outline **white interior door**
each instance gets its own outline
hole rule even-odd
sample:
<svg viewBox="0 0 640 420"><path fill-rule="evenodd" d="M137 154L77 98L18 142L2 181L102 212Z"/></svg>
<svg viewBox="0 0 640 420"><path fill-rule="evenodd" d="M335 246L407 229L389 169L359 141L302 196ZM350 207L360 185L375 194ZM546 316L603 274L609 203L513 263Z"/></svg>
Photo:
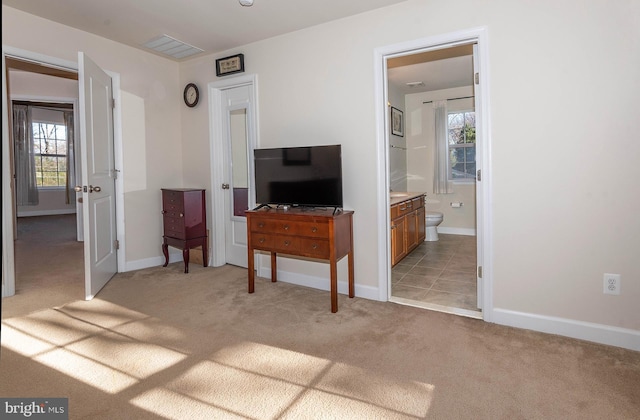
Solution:
<svg viewBox="0 0 640 420"><path fill-rule="evenodd" d="M225 117L223 121L224 126L223 131L226 138L223 165L225 180L219 188L223 189L224 199L225 245L226 263L243 267L247 267L247 226L244 211L248 209L251 201L252 159L253 148L252 146L250 105L252 100L252 89L246 85L224 90L222 94Z"/></svg>
<svg viewBox="0 0 640 420"><path fill-rule="evenodd" d="M115 197L115 160L113 136L113 94L111 77L83 53L79 51L78 58L80 116L80 137L82 160L82 184L85 267L85 299L91 300L117 272L116 214Z"/></svg>

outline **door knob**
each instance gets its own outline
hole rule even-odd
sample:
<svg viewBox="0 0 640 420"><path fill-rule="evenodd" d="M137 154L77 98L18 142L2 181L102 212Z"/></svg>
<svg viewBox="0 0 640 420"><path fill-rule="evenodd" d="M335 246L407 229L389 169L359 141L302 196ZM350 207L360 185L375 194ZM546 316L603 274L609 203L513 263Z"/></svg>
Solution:
<svg viewBox="0 0 640 420"><path fill-rule="evenodd" d="M222 187L222 189L228 190L230 187L231 186L227 183L223 183L221 187Z"/></svg>
<svg viewBox="0 0 640 420"><path fill-rule="evenodd" d="M74 189L75 192L82 192L83 188L82 186L75 186Z"/></svg>
<svg viewBox="0 0 640 420"><path fill-rule="evenodd" d="M95 186L89 185L89 190L90 194L92 192L99 192L101 191L101 187L97 186Z"/></svg>

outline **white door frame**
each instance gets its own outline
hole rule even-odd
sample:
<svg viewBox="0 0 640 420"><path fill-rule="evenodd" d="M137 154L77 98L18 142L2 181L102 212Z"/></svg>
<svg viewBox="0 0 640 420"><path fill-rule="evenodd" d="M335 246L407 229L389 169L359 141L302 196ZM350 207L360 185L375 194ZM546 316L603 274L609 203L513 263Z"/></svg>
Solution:
<svg viewBox="0 0 640 420"><path fill-rule="evenodd" d="M419 52L444 48L465 44L474 43L478 45L479 82L482 87L482 93L479 101L482 111L478 123L483 145L479 158L481 162L483 189L477 197L477 204L479 213L477 229L481 229L483 233L481 243L483 254L482 260L476 264L483 267L483 279L482 297L483 307L482 316L485 321L493 322L493 262L492 213L491 138L489 100L489 72L488 35L486 27L479 27L378 48L374 51L374 65L377 153L377 183L378 199L377 218L386 221L378 226L378 267L379 277L378 282L379 300L388 302L390 295L391 262L390 245L390 214L388 170L389 164L389 138L388 134L389 120L387 102L388 82L386 62L388 58L413 54Z"/></svg>
<svg viewBox="0 0 640 420"><path fill-rule="evenodd" d="M257 86L257 74L248 74L208 84L209 97L210 133L211 196L209 216L213 223L211 266L217 267L226 264L226 244L224 206L224 193L220 186L225 182L226 174L221 160L226 158L224 150L227 139L223 129L227 106L223 102L223 90L241 86L250 86L253 91L253 101L248 107L248 133L255 133L255 141L249 143L258 146L258 131L257 105L258 101ZM255 203L255 195L253 191L253 180L249 179L249 208L253 207ZM250 178L254 177L251 169Z"/></svg>
<svg viewBox="0 0 640 420"><path fill-rule="evenodd" d="M3 106L2 157L2 286L2 297L15 295L15 272L13 227L15 216L12 200L11 172L9 162L9 145L8 110ZM120 246L117 252L118 264L118 272L125 272L125 241L124 202L122 130L122 109L120 89L120 75L107 71L112 79L115 104L114 113L114 142L115 164L120 171L116 180L116 201L117 237ZM78 72L78 63L8 46L2 45L2 100L6 103L7 96L5 55L28 61L40 63L50 67L59 68L74 72Z"/></svg>

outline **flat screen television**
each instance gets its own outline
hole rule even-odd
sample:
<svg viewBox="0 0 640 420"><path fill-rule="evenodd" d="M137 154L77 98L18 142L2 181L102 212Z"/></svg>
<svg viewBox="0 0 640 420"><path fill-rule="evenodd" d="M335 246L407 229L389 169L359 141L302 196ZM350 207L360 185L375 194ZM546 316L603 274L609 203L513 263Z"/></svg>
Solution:
<svg viewBox="0 0 640 420"><path fill-rule="evenodd" d="M341 145L324 145L322 146L275 148L254 149L256 203L263 205L280 205L343 208Z"/></svg>

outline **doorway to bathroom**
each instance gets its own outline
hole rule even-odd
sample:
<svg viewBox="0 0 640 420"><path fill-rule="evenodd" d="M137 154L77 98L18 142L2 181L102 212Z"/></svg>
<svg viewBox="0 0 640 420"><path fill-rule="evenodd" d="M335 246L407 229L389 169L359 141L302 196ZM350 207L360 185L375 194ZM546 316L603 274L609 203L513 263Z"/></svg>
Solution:
<svg viewBox="0 0 640 420"><path fill-rule="evenodd" d="M488 275L492 270L487 264L487 235L489 191L488 179L489 145L487 110L487 99L483 93L488 85L486 67L486 39L483 28L389 47L377 51L382 69L379 80L384 86L382 97L384 120L380 151L387 163L383 174L386 220L391 223L389 209L389 190L426 193L426 213L440 213L444 219L437 228L438 240L424 241L397 264L391 265L391 258L385 258L388 274L386 279L387 300L413 306L487 320L491 314L491 285ZM437 182L436 164L443 165L443 157L437 158L436 114L434 103L445 110L438 123L444 126L446 180ZM403 130L398 133L390 124L390 109L401 110ZM387 228L387 256L391 239Z"/></svg>

